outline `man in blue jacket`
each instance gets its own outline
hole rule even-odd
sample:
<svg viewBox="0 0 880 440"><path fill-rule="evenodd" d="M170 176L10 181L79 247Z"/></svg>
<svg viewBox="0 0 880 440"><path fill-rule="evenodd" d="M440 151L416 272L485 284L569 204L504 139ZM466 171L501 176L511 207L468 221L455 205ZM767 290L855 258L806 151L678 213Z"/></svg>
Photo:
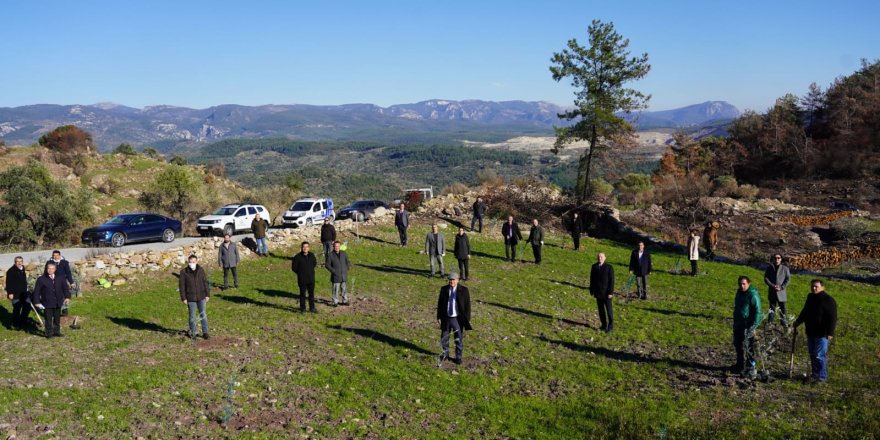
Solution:
<svg viewBox="0 0 880 440"><path fill-rule="evenodd" d="M36 309L44 311L45 319L45 338L59 337L63 336L60 331L60 327L61 307L69 303L71 295L67 282L56 275L56 268L55 262L51 261L46 264L46 273L37 279L34 290L32 300Z"/></svg>

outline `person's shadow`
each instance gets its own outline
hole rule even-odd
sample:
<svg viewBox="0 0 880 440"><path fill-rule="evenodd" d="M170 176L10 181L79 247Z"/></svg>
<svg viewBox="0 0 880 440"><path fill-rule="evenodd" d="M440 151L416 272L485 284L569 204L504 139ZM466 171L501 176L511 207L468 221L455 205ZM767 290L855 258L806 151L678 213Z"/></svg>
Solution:
<svg viewBox="0 0 880 440"><path fill-rule="evenodd" d="M481 304L485 304L523 314L549 320L557 320L564 323L575 326L581 326L590 327L587 323L572 320L565 318L559 318L540 312L519 307L488 301L480 301Z"/></svg>
<svg viewBox="0 0 880 440"><path fill-rule="evenodd" d="M112 322L117 325L129 328L129 329L143 331L149 331L173 335L185 334L185 332L180 330L175 330L153 323L134 318L118 317L106 317Z"/></svg>
<svg viewBox="0 0 880 440"><path fill-rule="evenodd" d="M387 265L377 266L362 264L358 264L358 266L382 272L392 273L396 273L410 275L418 275L423 276L430 275L430 270L421 270L398 266L393 266Z"/></svg>
<svg viewBox="0 0 880 440"><path fill-rule="evenodd" d="M361 234L359 238L370 241L382 244L397 245L397 243L395 243L376 237Z"/></svg>
<svg viewBox="0 0 880 440"><path fill-rule="evenodd" d="M233 295L227 295L216 295L216 297L222 300L243 305L254 305L264 307L273 308L284 311L293 312L299 312L300 310L298 307L294 308L294 307L267 302L241 296ZM296 299L300 298L297 294Z"/></svg>
<svg viewBox="0 0 880 440"><path fill-rule="evenodd" d="M613 350L605 347L585 345L567 341L549 339L542 335L537 337L537 339L554 345L558 345L574 351L583 352L591 352L610 359L628 362L653 364L660 363L665 363L672 366L709 372L716 372L726 370L727 367L723 366L708 365L703 363L676 359L654 357L646 355L635 353Z"/></svg>
<svg viewBox="0 0 880 440"><path fill-rule="evenodd" d="M408 349L415 352L428 355L433 355L437 354L429 351L410 342L372 330L364 328L343 327L340 325L329 325L328 323L327 327L333 329L353 333L362 337L375 340L389 345L396 348L401 348Z"/></svg>
<svg viewBox="0 0 880 440"><path fill-rule="evenodd" d="M494 259L502 261L507 261L507 259L503 257L497 255L489 254L484 252L476 251L472 250L471 253L472 256L478 256L478 257Z"/></svg>

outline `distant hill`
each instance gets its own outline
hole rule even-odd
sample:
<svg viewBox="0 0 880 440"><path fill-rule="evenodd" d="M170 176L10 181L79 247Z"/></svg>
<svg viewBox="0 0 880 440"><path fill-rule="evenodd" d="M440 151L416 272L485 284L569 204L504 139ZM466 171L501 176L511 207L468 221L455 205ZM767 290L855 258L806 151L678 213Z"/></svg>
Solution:
<svg viewBox="0 0 880 440"><path fill-rule="evenodd" d="M162 151L187 150L208 142L234 138L271 138L283 137L293 140L345 141L349 140L372 141L393 144L413 144L458 143L464 140L479 142L500 142L519 135L547 136L553 133L552 126L563 124L556 115L566 108L547 102L507 101L497 102L474 100L455 101L445 100L429 100L423 102L382 107L371 104L351 104L332 106L300 105L269 105L257 106L223 105L200 109L160 105L138 109L111 103L88 105L56 105L46 104L0 109L0 136L9 144L29 145L45 133L61 125L74 124L90 132L103 153L124 142L139 146L150 145ZM740 113L736 108L724 102L709 102L679 109L654 112L642 112L636 123L641 129L690 127L709 121L731 119Z"/></svg>
<svg viewBox="0 0 880 440"><path fill-rule="evenodd" d="M625 116L641 130L656 128L695 128L699 126L720 126L738 117L741 113L738 108L724 101L709 101L702 103L674 109L661 111L647 111Z"/></svg>

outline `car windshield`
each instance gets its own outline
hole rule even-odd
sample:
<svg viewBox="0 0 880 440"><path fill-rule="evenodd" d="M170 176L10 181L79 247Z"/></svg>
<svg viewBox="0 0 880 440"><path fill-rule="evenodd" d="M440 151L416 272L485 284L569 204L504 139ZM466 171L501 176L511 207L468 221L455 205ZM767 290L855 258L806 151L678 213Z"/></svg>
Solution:
<svg viewBox="0 0 880 440"><path fill-rule="evenodd" d="M304 202L300 201L302 202L297 202L292 205L289 210L292 211L306 211L310 210L313 204L313 202Z"/></svg>
<svg viewBox="0 0 880 440"><path fill-rule="evenodd" d="M125 224L128 222L129 218L128 216L116 216L104 223L107 224L112 224L116 225L121 224Z"/></svg>
<svg viewBox="0 0 880 440"><path fill-rule="evenodd" d="M371 205L371 202L369 201L359 201L352 203L351 207L356 208L367 207Z"/></svg>
<svg viewBox="0 0 880 440"><path fill-rule="evenodd" d="M237 208L235 207L223 207L218 209L212 214L214 215L218 215L222 216L231 215L235 212Z"/></svg>

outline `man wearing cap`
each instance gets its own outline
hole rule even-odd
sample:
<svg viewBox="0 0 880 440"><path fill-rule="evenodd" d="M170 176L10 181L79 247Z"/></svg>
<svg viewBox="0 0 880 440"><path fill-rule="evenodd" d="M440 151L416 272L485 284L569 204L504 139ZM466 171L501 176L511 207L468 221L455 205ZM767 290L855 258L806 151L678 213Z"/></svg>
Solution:
<svg viewBox="0 0 880 440"><path fill-rule="evenodd" d="M459 275L452 271L448 276L448 284L440 289L437 307L437 318L441 331L441 345L444 357L448 356L450 331L455 333L456 355L452 362L460 365L462 363L464 330L472 330L470 322L470 298L468 288L459 284Z"/></svg>

